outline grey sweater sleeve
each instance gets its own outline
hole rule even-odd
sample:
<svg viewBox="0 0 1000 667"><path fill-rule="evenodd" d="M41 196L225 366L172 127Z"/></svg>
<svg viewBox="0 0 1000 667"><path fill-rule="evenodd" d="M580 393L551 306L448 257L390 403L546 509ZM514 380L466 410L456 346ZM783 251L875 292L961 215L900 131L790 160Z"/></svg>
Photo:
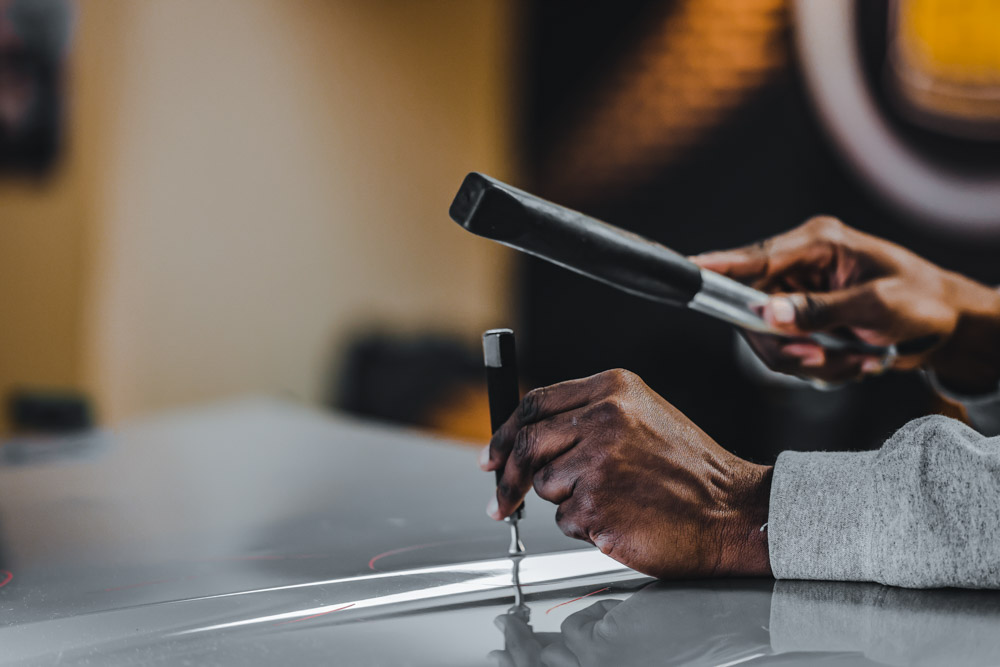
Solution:
<svg viewBox="0 0 1000 667"><path fill-rule="evenodd" d="M781 453L774 468L767 527L771 567L776 578L864 581L915 588L939 587L1000 588L1000 437L987 438L959 422L939 415L913 420L894 434L879 451L854 453Z"/></svg>

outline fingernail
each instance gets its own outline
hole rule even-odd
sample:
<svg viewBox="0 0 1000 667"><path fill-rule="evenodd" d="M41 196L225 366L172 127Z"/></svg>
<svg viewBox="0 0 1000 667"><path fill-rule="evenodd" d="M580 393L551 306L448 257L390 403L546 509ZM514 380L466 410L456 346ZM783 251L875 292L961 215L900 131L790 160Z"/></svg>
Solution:
<svg viewBox="0 0 1000 667"><path fill-rule="evenodd" d="M497 628L501 630L505 630L507 621L506 617L501 615L494 619L494 624Z"/></svg>
<svg viewBox="0 0 1000 667"><path fill-rule="evenodd" d="M488 445L481 450L479 457L479 465L483 470L487 470L490 462L490 446Z"/></svg>
<svg viewBox="0 0 1000 667"><path fill-rule="evenodd" d="M491 518L498 519L498 502L496 497L493 497L489 502L487 509L487 513Z"/></svg>
<svg viewBox="0 0 1000 667"><path fill-rule="evenodd" d="M883 363L877 359L866 359L862 362L861 369L863 373L872 374L878 374L884 371Z"/></svg>
<svg viewBox="0 0 1000 667"><path fill-rule="evenodd" d="M770 300L769 304L771 315L774 321L780 324L794 324L795 320L795 308L790 299L778 297Z"/></svg>
<svg viewBox="0 0 1000 667"><path fill-rule="evenodd" d="M825 354L820 350L801 358L800 363L803 367L809 367L813 368L823 366L825 363Z"/></svg>

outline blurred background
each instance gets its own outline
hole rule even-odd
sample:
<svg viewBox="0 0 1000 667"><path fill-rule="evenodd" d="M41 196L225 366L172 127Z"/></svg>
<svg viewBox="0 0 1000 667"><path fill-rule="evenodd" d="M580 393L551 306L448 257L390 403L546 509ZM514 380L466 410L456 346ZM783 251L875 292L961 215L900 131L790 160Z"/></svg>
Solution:
<svg viewBox="0 0 1000 667"><path fill-rule="evenodd" d="M447 208L466 171L481 171L689 253L749 243L824 213L907 246L933 261L992 284L1000 283L1000 6L991 0L603 0L592 2L509 0L0 0L0 390L7 399L2 432L44 434L120 424L147 414L250 394L273 395L474 442L490 437L478 339L484 328L511 325L517 332L525 388L619 367L631 368L724 446L762 462L784 449L845 449L874 447L907 419L943 408L916 376L888 375L828 393L766 372L752 361L731 329L700 316L647 303L471 236L448 219Z"/></svg>

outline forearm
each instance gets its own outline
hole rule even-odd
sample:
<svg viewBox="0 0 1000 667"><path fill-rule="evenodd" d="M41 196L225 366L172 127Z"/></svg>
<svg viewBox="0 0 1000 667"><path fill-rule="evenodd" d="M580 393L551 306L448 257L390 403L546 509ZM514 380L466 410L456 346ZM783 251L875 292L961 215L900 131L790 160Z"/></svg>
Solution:
<svg viewBox="0 0 1000 667"><path fill-rule="evenodd" d="M945 345L934 353L925 368L928 381L935 392L946 399L963 407L971 424L985 435L1000 435L1000 291L986 287L960 276L955 276L955 283L965 286L965 294L960 298L964 303L955 331Z"/></svg>
<svg viewBox="0 0 1000 667"><path fill-rule="evenodd" d="M918 419L902 428L877 452L845 453L783 453L774 469L768 515L768 536L771 567L776 578L869 581L908 587L935 587L1000 588L1000 438L986 438L957 421L937 416Z"/></svg>
<svg viewBox="0 0 1000 667"><path fill-rule="evenodd" d="M1000 385L1000 291L986 286L956 274L950 274L951 298L960 313L953 332L945 343L931 355L926 367L935 374L937 380L946 390L963 395L995 393Z"/></svg>

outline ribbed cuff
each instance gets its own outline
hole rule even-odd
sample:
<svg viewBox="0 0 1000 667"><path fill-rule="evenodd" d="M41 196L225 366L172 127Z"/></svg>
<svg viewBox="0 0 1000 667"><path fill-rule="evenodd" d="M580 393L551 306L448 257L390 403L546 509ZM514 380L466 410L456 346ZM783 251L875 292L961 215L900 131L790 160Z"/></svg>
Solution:
<svg viewBox="0 0 1000 667"><path fill-rule="evenodd" d="M769 506L768 527L769 554L772 571L776 579L798 579L864 581L872 579L872 553L875 537L872 516L875 500L872 464L877 452L784 452L778 458L774 469Z"/></svg>

